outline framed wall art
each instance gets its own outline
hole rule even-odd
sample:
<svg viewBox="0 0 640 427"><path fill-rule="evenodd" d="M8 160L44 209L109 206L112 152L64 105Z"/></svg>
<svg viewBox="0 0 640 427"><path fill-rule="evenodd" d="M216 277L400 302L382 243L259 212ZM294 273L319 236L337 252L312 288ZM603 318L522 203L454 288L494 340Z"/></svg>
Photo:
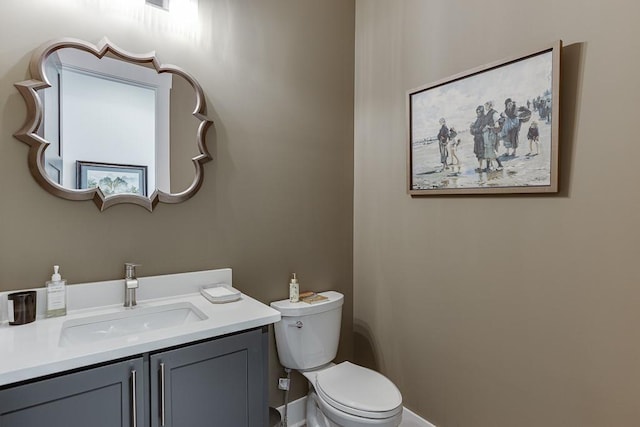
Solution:
<svg viewBox="0 0 640 427"><path fill-rule="evenodd" d="M408 92L408 193L413 196L448 194L498 193L530 193L557 192L560 53L562 45L560 40L543 49L480 67Z"/></svg>
<svg viewBox="0 0 640 427"><path fill-rule="evenodd" d="M131 194L147 196L147 166L129 165L82 161L76 161L76 177L78 189L99 188L106 197L118 194Z"/></svg>

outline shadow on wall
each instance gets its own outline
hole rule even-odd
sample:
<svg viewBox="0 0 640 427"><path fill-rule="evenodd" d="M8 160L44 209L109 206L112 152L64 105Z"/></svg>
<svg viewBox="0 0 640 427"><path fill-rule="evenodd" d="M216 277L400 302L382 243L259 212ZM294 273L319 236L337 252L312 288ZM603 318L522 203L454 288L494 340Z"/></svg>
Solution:
<svg viewBox="0 0 640 427"><path fill-rule="evenodd" d="M579 121L582 89L583 84L584 66L586 43L581 42L564 46L562 50L560 77L560 103L559 152L559 194L564 197L569 196L571 170L573 162L575 137Z"/></svg>
<svg viewBox="0 0 640 427"><path fill-rule="evenodd" d="M371 331L367 324L358 319L354 319L353 329L354 339L354 361L355 363L373 370L380 372L382 368L381 357L373 338Z"/></svg>

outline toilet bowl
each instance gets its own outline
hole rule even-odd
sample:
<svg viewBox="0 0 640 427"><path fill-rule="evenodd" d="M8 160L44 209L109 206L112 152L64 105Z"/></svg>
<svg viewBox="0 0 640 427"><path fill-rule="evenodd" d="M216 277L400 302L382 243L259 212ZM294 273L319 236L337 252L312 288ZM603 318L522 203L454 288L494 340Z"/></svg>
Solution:
<svg viewBox="0 0 640 427"><path fill-rule="evenodd" d="M332 365L318 370L301 372L309 381L310 391L307 397L307 425L310 427L323 426L321 414L334 424L327 424L332 427L363 427L368 426L395 427L399 425L402 419L402 397L396 386L384 376L372 370L347 362L343 362L337 365Z"/></svg>
<svg viewBox="0 0 640 427"><path fill-rule="evenodd" d="M331 363L336 355L339 340L343 295L334 291L319 293L326 297L324 301L311 304L300 302L292 303L288 300L272 302L271 306L281 312L281 320L275 324L276 345L281 364L286 368L298 370L309 381L309 391L306 408L306 422L308 427L398 427L402 419L402 395L394 384L382 374L349 362Z"/></svg>

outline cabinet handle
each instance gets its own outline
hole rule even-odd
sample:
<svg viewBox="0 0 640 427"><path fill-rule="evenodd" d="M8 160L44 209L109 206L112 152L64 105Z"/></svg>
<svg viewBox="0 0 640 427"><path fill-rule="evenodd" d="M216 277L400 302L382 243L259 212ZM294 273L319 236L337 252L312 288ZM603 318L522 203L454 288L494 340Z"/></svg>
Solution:
<svg viewBox="0 0 640 427"><path fill-rule="evenodd" d="M164 363L160 363L160 383L161 403L160 401L161 407L161 426L165 426L165 365Z"/></svg>
<svg viewBox="0 0 640 427"><path fill-rule="evenodd" d="M136 384L136 374L137 376L136 370L132 370L131 373L131 391L132 399L131 397L132 407L132 424L131 422L132 427L137 427L137 411Z"/></svg>

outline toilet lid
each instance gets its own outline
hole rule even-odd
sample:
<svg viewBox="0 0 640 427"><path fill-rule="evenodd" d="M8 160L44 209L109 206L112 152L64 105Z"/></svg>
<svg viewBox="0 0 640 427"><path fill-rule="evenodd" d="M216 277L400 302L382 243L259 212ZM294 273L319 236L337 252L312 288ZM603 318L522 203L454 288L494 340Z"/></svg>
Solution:
<svg viewBox="0 0 640 427"><path fill-rule="evenodd" d="M344 362L318 373L316 377L316 388L320 396L329 404L335 408L353 415L369 418L388 418L402 411L402 396L396 386L384 376L372 370L348 362Z"/></svg>

